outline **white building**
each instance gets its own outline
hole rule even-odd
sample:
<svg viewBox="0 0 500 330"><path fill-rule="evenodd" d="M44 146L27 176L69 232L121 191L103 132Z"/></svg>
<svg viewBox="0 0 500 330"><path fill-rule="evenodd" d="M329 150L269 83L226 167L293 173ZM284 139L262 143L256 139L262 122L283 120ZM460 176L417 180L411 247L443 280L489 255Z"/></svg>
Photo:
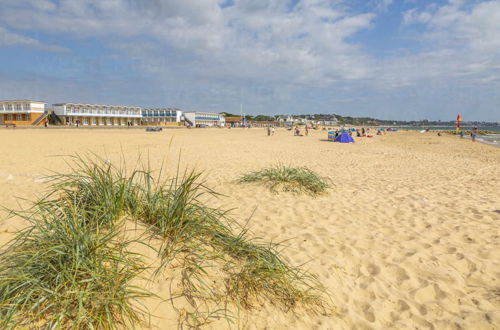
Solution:
<svg viewBox="0 0 500 330"><path fill-rule="evenodd" d="M168 108L160 108L156 109L142 109L142 125L159 126L174 125L176 126L181 124L182 118L182 111L178 109Z"/></svg>
<svg viewBox="0 0 500 330"><path fill-rule="evenodd" d="M142 117L141 108L139 107L123 106L99 105L72 103L62 103L60 104L54 104L54 113L61 118L62 123L66 125L74 125L78 124L86 126L136 126L140 125Z"/></svg>
<svg viewBox="0 0 500 330"><path fill-rule="evenodd" d="M184 112L183 116L186 124L194 127L198 127L204 125L211 127L214 126L225 126L225 120L222 114L207 112Z"/></svg>
<svg viewBox="0 0 500 330"><path fill-rule="evenodd" d="M0 101L0 124L29 125L34 125L43 124L43 120L46 118L47 104L43 102L27 100L14 100L12 101Z"/></svg>
<svg viewBox="0 0 500 330"><path fill-rule="evenodd" d="M338 126L339 124L338 119L335 117L333 117L329 120L317 120L316 123L317 125L328 126Z"/></svg>

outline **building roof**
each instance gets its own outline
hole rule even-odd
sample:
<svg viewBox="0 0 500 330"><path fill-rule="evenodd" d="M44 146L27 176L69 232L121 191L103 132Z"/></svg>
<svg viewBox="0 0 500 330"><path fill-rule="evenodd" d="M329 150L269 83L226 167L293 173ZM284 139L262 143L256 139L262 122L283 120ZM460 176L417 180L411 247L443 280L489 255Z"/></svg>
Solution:
<svg viewBox="0 0 500 330"><path fill-rule="evenodd" d="M173 111L183 111L177 108L143 108L143 110L156 111L163 111L161 110L166 111L164 110Z"/></svg>
<svg viewBox="0 0 500 330"><path fill-rule="evenodd" d="M47 103L42 101L26 100L0 100L0 103L17 103L21 102L26 103L26 102L33 103L38 103L47 104Z"/></svg>
<svg viewBox="0 0 500 330"><path fill-rule="evenodd" d="M142 109L141 107L133 106L114 105L110 105L94 104L73 103L72 103L56 103L58 104L54 104L54 106L74 105L82 106L97 107L109 107L128 108L133 108Z"/></svg>
<svg viewBox="0 0 500 330"><path fill-rule="evenodd" d="M232 123L239 122L243 119L242 118L241 116L226 116L224 117L227 124L228 123Z"/></svg>

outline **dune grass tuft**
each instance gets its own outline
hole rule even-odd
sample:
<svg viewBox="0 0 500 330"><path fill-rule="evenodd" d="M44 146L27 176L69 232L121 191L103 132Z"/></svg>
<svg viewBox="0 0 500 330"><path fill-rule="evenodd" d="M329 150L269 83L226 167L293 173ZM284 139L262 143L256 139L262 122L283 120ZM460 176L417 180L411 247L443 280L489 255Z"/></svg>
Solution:
<svg viewBox="0 0 500 330"><path fill-rule="evenodd" d="M128 251L128 247L131 242L121 239L118 225L104 227L100 223L107 220L101 213L83 209L72 204L64 204L49 202L41 202L36 204L29 214L19 214L31 225L18 233L7 249L0 256L0 328L43 328L108 329L133 326L142 320L143 312L132 305L132 301L148 295L144 290L131 286L130 281L141 274L144 267L138 256Z"/></svg>
<svg viewBox="0 0 500 330"><path fill-rule="evenodd" d="M279 164L272 167L266 168L243 175L239 180L240 183L245 183L256 182L261 183L268 187L273 192L277 192L281 191L299 193L304 193L312 195L316 195L324 193L330 187L329 180L320 176L306 167L292 167Z"/></svg>
<svg viewBox="0 0 500 330"><path fill-rule="evenodd" d="M150 294L130 284L132 279L141 275L145 268L141 261L141 256L131 252L129 246L133 242L124 238L123 225L125 219L144 223L151 238L161 242L157 251L161 266L153 272L155 277L170 277L176 269L180 275L181 292L171 293L171 301L181 297L192 306L191 310L179 309L179 324L197 328L222 318L232 323L231 305L247 309L267 303L281 307L286 310L302 307L316 313L329 313L330 309L323 287L312 274L300 268L288 265L279 254L280 244L267 244L250 236L248 229L230 217L227 211L207 206L207 201L219 195L205 185L201 173L193 171L178 172L170 179L162 180L147 167L127 173L124 169L101 159L75 157L69 174L57 174L52 177L51 189L44 200L36 203L29 213L16 213L27 221L31 226L19 232L0 257L0 323L3 327L98 328L110 329L135 326L149 312L137 309L140 299Z"/></svg>

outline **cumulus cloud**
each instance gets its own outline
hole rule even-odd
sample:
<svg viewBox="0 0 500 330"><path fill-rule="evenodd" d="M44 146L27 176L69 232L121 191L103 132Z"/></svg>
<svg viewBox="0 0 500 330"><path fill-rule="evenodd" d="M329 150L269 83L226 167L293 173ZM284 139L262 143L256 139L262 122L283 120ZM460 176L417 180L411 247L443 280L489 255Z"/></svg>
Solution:
<svg viewBox="0 0 500 330"><path fill-rule="evenodd" d="M130 49L135 43L134 37L148 36L157 41L158 54L168 47L197 56L199 60L221 67L236 66L228 72L270 73L277 80L283 75L283 80L295 79L299 82L327 82L339 79L356 79L365 76L369 66L367 58L356 45L346 42L346 38L369 26L375 14L366 13L354 14L348 13L330 1L314 0L302 0L292 9L287 1L269 0L236 0L232 6L222 8L217 0L186 0L182 1L142 0L81 0L53 2L46 0L39 2L35 0L8 1L0 5L0 21L16 29L37 29L53 33L69 34L76 38L95 37L121 37L120 44L124 45L126 37L130 39Z"/></svg>
<svg viewBox="0 0 500 330"><path fill-rule="evenodd" d="M420 36L420 40L427 50L408 58L425 65L420 71L420 75L436 76L444 79L483 74L498 74L498 68L500 64L500 1L490 1L470 3L459 0L450 0L447 4L440 6L430 6L426 9L421 11L413 9L404 13L404 23L408 26L421 25L424 29ZM477 77L477 81L482 81L484 77Z"/></svg>

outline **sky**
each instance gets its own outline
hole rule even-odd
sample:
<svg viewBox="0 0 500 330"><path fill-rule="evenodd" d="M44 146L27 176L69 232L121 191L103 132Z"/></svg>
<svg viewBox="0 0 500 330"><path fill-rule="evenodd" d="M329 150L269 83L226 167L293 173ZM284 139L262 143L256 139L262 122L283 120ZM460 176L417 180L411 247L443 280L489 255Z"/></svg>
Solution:
<svg viewBox="0 0 500 330"><path fill-rule="evenodd" d="M0 0L0 100L31 99L44 101L50 104L66 102L140 106L145 108L170 107L192 110L254 114L301 114L324 113L404 120L453 120L459 113L464 120L500 121L500 0L189 0Z"/></svg>

